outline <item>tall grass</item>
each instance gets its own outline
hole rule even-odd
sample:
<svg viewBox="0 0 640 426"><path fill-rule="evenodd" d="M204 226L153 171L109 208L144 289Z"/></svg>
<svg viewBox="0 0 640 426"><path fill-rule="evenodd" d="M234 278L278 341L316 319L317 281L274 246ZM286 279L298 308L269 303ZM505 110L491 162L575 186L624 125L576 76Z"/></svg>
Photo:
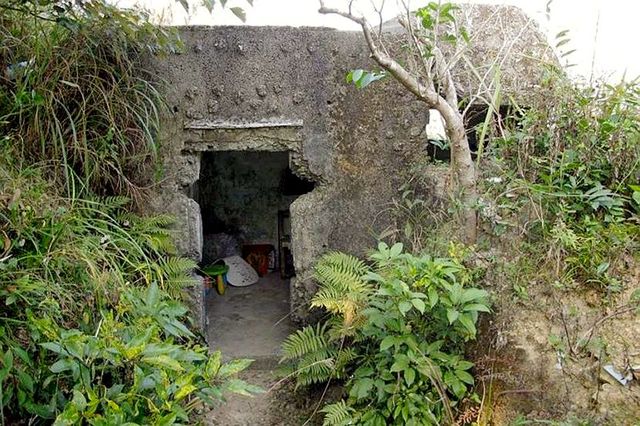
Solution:
<svg viewBox="0 0 640 426"><path fill-rule="evenodd" d="M188 326L187 310L181 301L185 286L193 285L191 260L176 257L169 228L172 218L161 216L144 217L133 212L131 198L139 200L157 162L155 136L162 99L139 63L142 55L172 48L170 35L150 25L141 14L120 11L98 0L80 2L27 0L0 0L0 425L11 424L190 424L193 409L220 398L225 391L245 393L255 389L232 377L250 363L247 359L223 364L219 352L212 355Z"/></svg>
<svg viewBox="0 0 640 426"><path fill-rule="evenodd" d="M83 186L102 195L123 194L138 200L141 188L150 184L157 151L155 139L162 99L139 62L143 54L172 48L172 36L145 21L144 15L121 11L100 1L91 1L61 14L50 6L41 7L22 5L30 14L7 9L0 4L0 65L5 72L0 81L0 133L14 135L15 147L30 162L48 161L57 179L71 193L73 189L71 173L75 173Z"/></svg>

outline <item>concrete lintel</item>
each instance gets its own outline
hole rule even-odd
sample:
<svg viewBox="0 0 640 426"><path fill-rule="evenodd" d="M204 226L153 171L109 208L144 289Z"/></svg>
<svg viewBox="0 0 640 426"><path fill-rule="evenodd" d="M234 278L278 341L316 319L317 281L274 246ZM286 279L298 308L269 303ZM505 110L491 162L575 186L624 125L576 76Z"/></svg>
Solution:
<svg viewBox="0 0 640 426"><path fill-rule="evenodd" d="M301 128L303 125L303 120L299 119L291 120L292 119L275 118L253 121L231 120L210 120L206 119L200 120L195 120L185 124L185 130L233 130L269 128Z"/></svg>

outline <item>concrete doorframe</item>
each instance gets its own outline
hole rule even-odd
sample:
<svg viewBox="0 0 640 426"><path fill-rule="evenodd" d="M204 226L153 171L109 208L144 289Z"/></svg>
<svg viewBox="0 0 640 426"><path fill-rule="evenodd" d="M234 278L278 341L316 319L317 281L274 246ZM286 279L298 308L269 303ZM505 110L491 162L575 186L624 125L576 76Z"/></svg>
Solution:
<svg viewBox="0 0 640 426"><path fill-rule="evenodd" d="M200 170L203 152L244 152L287 152L289 156L289 164L292 171L299 177L318 184L321 179L312 173L302 155L303 137L303 120L263 120L250 122L197 120L187 124L185 130L188 136L184 142L183 149L183 155L196 159ZM294 259L298 257L301 245L297 239L302 234L294 228L301 222L300 218L295 217L298 203L308 204L315 196L316 186L313 190L296 198L291 204L292 252ZM199 225L192 227L193 231L201 234L193 236L202 250L203 238L202 216L198 208L198 215ZM293 298L294 292L295 279L290 279L290 289L291 307L295 305ZM203 315L205 310L205 300L201 298L201 308ZM199 207L196 200L189 194L189 199ZM307 198L309 202L303 202Z"/></svg>

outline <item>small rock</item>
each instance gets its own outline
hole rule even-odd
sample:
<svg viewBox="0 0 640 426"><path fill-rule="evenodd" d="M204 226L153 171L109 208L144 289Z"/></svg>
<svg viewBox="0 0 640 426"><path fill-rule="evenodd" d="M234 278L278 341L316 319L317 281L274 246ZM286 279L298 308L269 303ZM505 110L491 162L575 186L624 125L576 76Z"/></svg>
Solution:
<svg viewBox="0 0 640 426"><path fill-rule="evenodd" d="M419 126L412 126L410 130L410 135L414 137L416 137L420 135L423 132L423 128Z"/></svg>
<svg viewBox="0 0 640 426"><path fill-rule="evenodd" d="M196 120L204 118L204 116L202 112L195 107L192 107L187 110L185 114L187 118Z"/></svg>
<svg viewBox="0 0 640 426"><path fill-rule="evenodd" d="M207 109L209 114L214 114L218 112L219 108L219 102L215 100L209 100L207 104Z"/></svg>
<svg viewBox="0 0 640 426"><path fill-rule="evenodd" d="M263 98L267 96L267 87L264 85L260 85L256 87L256 91L258 95L259 96Z"/></svg>

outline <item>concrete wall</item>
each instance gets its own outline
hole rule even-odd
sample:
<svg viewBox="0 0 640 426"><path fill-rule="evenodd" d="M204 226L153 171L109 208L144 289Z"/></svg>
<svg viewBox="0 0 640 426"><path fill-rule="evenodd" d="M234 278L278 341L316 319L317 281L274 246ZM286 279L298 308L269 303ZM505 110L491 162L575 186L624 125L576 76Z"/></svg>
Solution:
<svg viewBox="0 0 640 426"><path fill-rule="evenodd" d="M402 184L402 172L426 156L426 139L423 132L427 117L427 109L391 79L377 83L367 90L359 90L345 83L346 72L357 67L374 69L360 34L316 28L251 27L213 27L209 28L182 28L185 53L154 60L153 69L163 80L171 114L165 118L162 138L165 163L165 177L153 203L157 209L175 214L180 220L177 232L181 252L198 260L202 256L199 206L187 196L189 187L198 179L200 153L204 151L242 150L289 151L294 172L315 182L316 190L297 199L291 207L294 257L297 276L292 282L291 304L294 317L303 320L307 318L306 303L315 290L315 285L310 278L313 264L322 253L330 249L362 254L376 243L376 235L390 223L384 212Z"/></svg>

